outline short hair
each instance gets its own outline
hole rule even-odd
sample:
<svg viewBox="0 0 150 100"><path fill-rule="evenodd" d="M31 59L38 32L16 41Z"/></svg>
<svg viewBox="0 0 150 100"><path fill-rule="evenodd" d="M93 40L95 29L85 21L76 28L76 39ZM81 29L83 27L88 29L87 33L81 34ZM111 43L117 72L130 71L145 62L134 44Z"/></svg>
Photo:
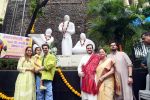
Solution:
<svg viewBox="0 0 150 100"><path fill-rule="evenodd" d="M36 50L39 48L41 49L41 47L37 47L36 47L34 51L35 55L36 54Z"/></svg>
<svg viewBox="0 0 150 100"><path fill-rule="evenodd" d="M113 43L117 44L115 45L118 46L118 43L115 41L111 41L110 44L111 45Z"/></svg>
<svg viewBox="0 0 150 100"><path fill-rule="evenodd" d="M89 46L92 46L92 50L93 49L93 45L92 44L88 44L87 43L86 48Z"/></svg>
<svg viewBox="0 0 150 100"><path fill-rule="evenodd" d="M42 50L44 46L47 46L49 50L49 48L50 48L48 44L42 44Z"/></svg>
<svg viewBox="0 0 150 100"><path fill-rule="evenodd" d="M150 32L145 32L141 34L141 38L144 34L144 36L150 36Z"/></svg>

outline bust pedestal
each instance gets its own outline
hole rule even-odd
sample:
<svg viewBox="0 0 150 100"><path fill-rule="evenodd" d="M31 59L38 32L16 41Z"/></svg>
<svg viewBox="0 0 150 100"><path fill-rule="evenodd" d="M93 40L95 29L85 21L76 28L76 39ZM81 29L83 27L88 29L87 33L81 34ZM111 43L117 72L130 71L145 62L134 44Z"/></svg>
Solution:
<svg viewBox="0 0 150 100"><path fill-rule="evenodd" d="M57 65L57 66L64 67L78 67L79 64L81 59L84 55L75 55L67 56L61 55L57 55L58 60Z"/></svg>

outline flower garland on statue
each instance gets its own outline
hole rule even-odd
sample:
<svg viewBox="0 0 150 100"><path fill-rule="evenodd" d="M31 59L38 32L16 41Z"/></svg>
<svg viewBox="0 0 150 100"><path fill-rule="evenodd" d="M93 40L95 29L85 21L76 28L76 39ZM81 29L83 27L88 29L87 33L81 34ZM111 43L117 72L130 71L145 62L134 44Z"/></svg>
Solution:
<svg viewBox="0 0 150 100"><path fill-rule="evenodd" d="M80 39L80 43L81 47L85 45L85 41L86 41L84 38L83 44L81 40Z"/></svg>
<svg viewBox="0 0 150 100"><path fill-rule="evenodd" d="M65 38L65 34L69 26L69 22L68 21L66 29L64 29L64 21L63 24L62 28L63 38Z"/></svg>
<svg viewBox="0 0 150 100"><path fill-rule="evenodd" d="M61 77L61 78L67 87L75 94L80 97L81 97L81 94L72 87L68 81L67 81L60 68L57 68L57 70L59 74Z"/></svg>
<svg viewBox="0 0 150 100"><path fill-rule="evenodd" d="M9 97L4 94L0 92L0 98L3 100L14 100L14 98L13 97Z"/></svg>

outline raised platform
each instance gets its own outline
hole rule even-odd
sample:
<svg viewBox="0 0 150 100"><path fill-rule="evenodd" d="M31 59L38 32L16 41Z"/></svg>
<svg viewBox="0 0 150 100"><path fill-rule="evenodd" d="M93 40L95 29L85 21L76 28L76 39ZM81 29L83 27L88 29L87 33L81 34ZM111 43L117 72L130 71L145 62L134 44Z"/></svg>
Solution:
<svg viewBox="0 0 150 100"><path fill-rule="evenodd" d="M77 67L79 65L80 61L84 55L73 55L69 56L57 55L58 60L57 65L57 66L64 67Z"/></svg>
<svg viewBox="0 0 150 100"><path fill-rule="evenodd" d="M66 86L61 79L58 73L56 72L53 83L53 90L54 96L54 100L81 100L81 98L76 96L76 95L71 92ZM5 70L1 70L0 73L0 92L7 94L8 96L12 96L14 95L15 83L18 73L18 71ZM146 69L134 69L133 72L133 81L134 79L133 88L134 93L136 97L137 99L138 97L138 91L144 89L145 89L145 85L146 77L147 72ZM76 90L80 91L80 81L76 70L63 70L63 72L65 76L68 81Z"/></svg>
<svg viewBox="0 0 150 100"><path fill-rule="evenodd" d="M61 78L57 72L56 72L53 82L53 88L54 100L81 100L81 98L77 96L69 90L65 84L63 82ZM8 96L12 96L14 95L15 83L18 73L18 71L4 70L6 71L2 70L4 71L0 71L0 92L1 92L7 95ZM80 92L80 80L78 76L77 71L70 70L68 71L63 71L64 75L68 81L76 90Z"/></svg>

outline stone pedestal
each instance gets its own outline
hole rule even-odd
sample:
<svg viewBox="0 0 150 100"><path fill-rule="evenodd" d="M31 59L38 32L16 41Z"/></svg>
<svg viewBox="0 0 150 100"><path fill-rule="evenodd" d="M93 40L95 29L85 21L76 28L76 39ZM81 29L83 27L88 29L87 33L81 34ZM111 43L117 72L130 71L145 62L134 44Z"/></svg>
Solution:
<svg viewBox="0 0 150 100"><path fill-rule="evenodd" d="M77 67L79 65L81 58L85 55L73 55L69 56L57 55L58 60L57 65L57 66L64 67Z"/></svg>
<svg viewBox="0 0 150 100"><path fill-rule="evenodd" d="M29 34L27 35L33 39L33 37L38 38L36 39L40 42L43 42L42 37L41 39L40 34Z"/></svg>

